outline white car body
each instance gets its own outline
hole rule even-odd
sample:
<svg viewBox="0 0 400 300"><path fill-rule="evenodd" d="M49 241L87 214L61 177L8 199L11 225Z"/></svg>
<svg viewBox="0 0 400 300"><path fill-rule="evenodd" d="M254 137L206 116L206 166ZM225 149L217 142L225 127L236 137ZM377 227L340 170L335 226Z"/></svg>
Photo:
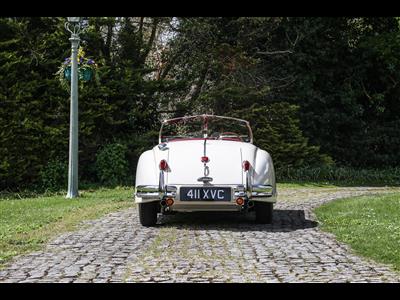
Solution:
<svg viewBox="0 0 400 300"><path fill-rule="evenodd" d="M248 142L232 139L211 139L207 138L175 140L162 142L162 127L160 131L159 145L141 154L138 162L136 174L136 183L135 202L139 204L153 202L159 202L161 208L159 212L186 211L240 211L247 210L253 206L255 202L261 202L276 203L277 196L274 167L270 154L254 145L251 130L248 122L243 120L231 118L207 115L194 116L200 118L219 118L235 120L242 122L248 127L250 136ZM214 200L208 201L197 199L183 201L181 191L183 187L189 187L194 189L188 189L186 197L196 196L196 188L204 188L197 193L205 193ZM219 201L217 193L223 194L225 190L211 189L207 191L211 187L226 187L230 188L229 200ZM164 160L167 164L167 169L161 171L159 163ZM166 205L164 201L168 198L172 199L173 205ZM248 171L244 167L244 161L249 161ZM203 163L202 159L205 155L208 161ZM238 202L238 198L242 198L244 203ZM169 122L171 120L164 120L163 125Z"/></svg>

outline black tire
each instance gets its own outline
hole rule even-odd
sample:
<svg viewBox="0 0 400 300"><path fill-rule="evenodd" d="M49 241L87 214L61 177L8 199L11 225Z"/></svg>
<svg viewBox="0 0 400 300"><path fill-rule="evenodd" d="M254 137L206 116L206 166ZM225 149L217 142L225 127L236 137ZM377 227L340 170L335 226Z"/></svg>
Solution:
<svg viewBox="0 0 400 300"><path fill-rule="evenodd" d="M255 201L255 205L256 223L263 224L272 224L273 218L273 203L270 203Z"/></svg>
<svg viewBox="0 0 400 300"><path fill-rule="evenodd" d="M139 213L139 217L141 225L146 226L152 226L156 225L157 221L158 206L160 205L158 201L153 201L155 202L145 203L139 203L138 205Z"/></svg>

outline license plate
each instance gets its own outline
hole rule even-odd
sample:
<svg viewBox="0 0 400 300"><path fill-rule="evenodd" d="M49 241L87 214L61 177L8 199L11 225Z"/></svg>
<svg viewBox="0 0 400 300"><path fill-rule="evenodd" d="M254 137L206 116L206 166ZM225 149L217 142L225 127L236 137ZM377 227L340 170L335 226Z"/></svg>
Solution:
<svg viewBox="0 0 400 300"><path fill-rule="evenodd" d="M231 188L219 187L180 187L180 200L183 201L231 201Z"/></svg>

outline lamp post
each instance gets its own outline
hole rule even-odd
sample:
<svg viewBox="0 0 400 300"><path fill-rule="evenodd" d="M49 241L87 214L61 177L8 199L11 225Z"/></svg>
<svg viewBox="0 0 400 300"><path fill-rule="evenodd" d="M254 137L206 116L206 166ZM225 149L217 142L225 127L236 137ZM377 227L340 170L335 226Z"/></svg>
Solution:
<svg viewBox="0 0 400 300"><path fill-rule="evenodd" d="M70 42L71 40L71 49L72 55L71 59L72 63L71 70L71 86L70 117L70 127L69 150L68 186L68 190L66 198L75 198L79 196L78 189L78 86L77 53L80 41L79 34L82 28L81 24L83 17L68 17L64 27L71 33Z"/></svg>

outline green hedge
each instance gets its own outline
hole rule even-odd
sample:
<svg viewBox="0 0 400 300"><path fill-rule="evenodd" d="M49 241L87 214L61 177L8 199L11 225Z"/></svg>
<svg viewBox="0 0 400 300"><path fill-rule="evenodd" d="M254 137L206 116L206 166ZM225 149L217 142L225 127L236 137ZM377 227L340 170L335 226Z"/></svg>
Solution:
<svg viewBox="0 0 400 300"><path fill-rule="evenodd" d="M111 185L111 186L119 184L126 183L129 178L129 173L128 162L126 156L128 149L126 145L119 143L113 143L105 146L97 153L96 158L95 168L97 172L97 175L101 183L107 185Z"/></svg>

